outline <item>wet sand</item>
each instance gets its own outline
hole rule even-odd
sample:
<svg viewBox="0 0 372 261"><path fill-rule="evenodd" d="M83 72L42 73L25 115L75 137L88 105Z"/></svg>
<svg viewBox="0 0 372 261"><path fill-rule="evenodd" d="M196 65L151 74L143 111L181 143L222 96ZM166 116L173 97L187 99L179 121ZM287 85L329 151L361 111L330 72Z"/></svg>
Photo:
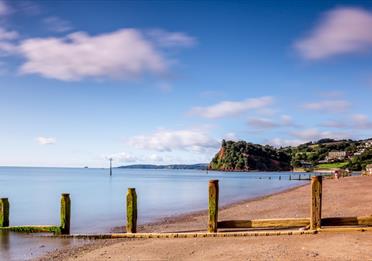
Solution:
<svg viewBox="0 0 372 261"><path fill-rule="evenodd" d="M130 239L98 240L80 247L72 247L50 253L40 260L228 260L306 260L310 259L319 260L372 260L372 232L350 232L346 233L322 233L314 235L288 236L249 237L241 238L203 238L181 239ZM310 186L306 185L285 192L257 199L241 202L222 209L219 213L219 220L230 219L287 218L292 217L308 217L310 210ZM323 217L372 215L372 177L349 177L338 180L325 180L323 188ZM139 232L169 232L192 231L205 231L207 226L206 211L178 217L170 218L154 224L139 227Z"/></svg>

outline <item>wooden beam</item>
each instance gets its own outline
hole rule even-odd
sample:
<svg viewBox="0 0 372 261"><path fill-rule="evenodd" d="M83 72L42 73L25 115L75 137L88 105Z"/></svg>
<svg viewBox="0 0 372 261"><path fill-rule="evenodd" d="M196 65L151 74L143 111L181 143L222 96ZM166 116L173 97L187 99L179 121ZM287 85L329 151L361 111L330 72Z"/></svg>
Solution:
<svg viewBox="0 0 372 261"><path fill-rule="evenodd" d="M321 228L321 221L322 201L322 176L313 176L311 182L311 198L310 219L310 228L311 230L315 230Z"/></svg>
<svg viewBox="0 0 372 261"><path fill-rule="evenodd" d="M9 225L9 203L8 198L1 198L0 201L0 227L8 227Z"/></svg>
<svg viewBox="0 0 372 261"><path fill-rule="evenodd" d="M129 233L136 233L137 231L137 195L135 189L136 188L128 188L127 197L126 196L127 202L127 217L126 232Z"/></svg>
<svg viewBox="0 0 372 261"><path fill-rule="evenodd" d="M350 226L357 225L372 226L372 216L358 216L356 217L336 217L322 218L321 222L322 226Z"/></svg>
<svg viewBox="0 0 372 261"><path fill-rule="evenodd" d="M324 232L336 232L340 233L353 232L372 232L372 227L328 227L326 228L322 228L316 231L323 233Z"/></svg>
<svg viewBox="0 0 372 261"><path fill-rule="evenodd" d="M310 219L308 218L288 218L284 219L268 219L246 220L234 220L222 221L218 222L218 228L258 228L271 227L275 228L288 227L305 227L309 225L310 223Z"/></svg>
<svg viewBox="0 0 372 261"><path fill-rule="evenodd" d="M60 216L61 226L60 226L62 235L63 234L70 234L70 229L71 209L71 202L69 194L65 193L64 192L61 196L61 203Z"/></svg>
<svg viewBox="0 0 372 261"><path fill-rule="evenodd" d="M259 231L251 232L253 231L245 232L229 232L207 233L203 232L193 233L188 232L178 233L126 233L104 234L100 234L96 235L92 234L62 235L58 237L63 237L83 239L99 239L122 238L183 238L195 238L218 237L244 237L267 236L295 235L314 234L318 232L316 231L309 230L305 231L295 230L277 231L272 231Z"/></svg>
<svg viewBox="0 0 372 261"><path fill-rule="evenodd" d="M218 224L217 226L218 220L218 211L219 191L219 187L218 180L210 180L209 183L209 190L208 219L208 232L213 233L217 232Z"/></svg>

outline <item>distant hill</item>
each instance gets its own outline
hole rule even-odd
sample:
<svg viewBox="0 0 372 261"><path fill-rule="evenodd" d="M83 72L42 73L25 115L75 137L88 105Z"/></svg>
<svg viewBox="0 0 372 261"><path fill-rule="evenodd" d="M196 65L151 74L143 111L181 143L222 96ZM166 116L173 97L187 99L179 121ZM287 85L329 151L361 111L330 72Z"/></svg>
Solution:
<svg viewBox="0 0 372 261"><path fill-rule="evenodd" d="M140 164L121 166L117 168L128 169L188 169L203 170L207 170L208 166L208 164L206 163L200 163L198 164L180 164L162 165L144 164Z"/></svg>
<svg viewBox="0 0 372 261"><path fill-rule="evenodd" d="M253 170L262 171L287 171L296 168L304 170L346 168L358 171L364 169L368 164L372 164L372 139L362 140L357 141L349 140L322 139L316 142L310 142L296 146L277 148L267 145L254 144L243 141L223 141L220 149L207 167L212 170L233 171L249 171Z"/></svg>

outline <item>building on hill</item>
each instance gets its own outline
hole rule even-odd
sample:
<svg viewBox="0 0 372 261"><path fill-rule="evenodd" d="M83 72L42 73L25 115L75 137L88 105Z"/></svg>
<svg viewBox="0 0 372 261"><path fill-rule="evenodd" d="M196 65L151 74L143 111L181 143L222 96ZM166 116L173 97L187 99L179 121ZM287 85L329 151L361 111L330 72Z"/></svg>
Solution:
<svg viewBox="0 0 372 261"><path fill-rule="evenodd" d="M368 175L372 175L372 164L368 164L366 167L366 171Z"/></svg>
<svg viewBox="0 0 372 261"><path fill-rule="evenodd" d="M333 151L329 152L327 157L325 158L329 161L339 160L343 160L347 158L348 156L349 158L349 153L345 151Z"/></svg>

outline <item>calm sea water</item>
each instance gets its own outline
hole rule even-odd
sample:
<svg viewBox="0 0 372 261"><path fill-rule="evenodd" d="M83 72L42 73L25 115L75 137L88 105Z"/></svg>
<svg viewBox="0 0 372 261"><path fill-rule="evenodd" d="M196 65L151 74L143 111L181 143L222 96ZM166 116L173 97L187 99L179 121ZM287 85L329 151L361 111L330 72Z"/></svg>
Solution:
<svg viewBox="0 0 372 261"><path fill-rule="evenodd" d="M233 173L211 172L191 170L156 170L114 169L112 178L107 169L41 168L26 168L0 167L0 197L9 197L10 207L10 225L40 224L59 224L60 197L61 193L70 193L72 205L71 233L80 233L109 232L113 227L125 225L125 195L128 187L136 188L138 199L138 209L139 223L145 223L155 221L160 218L199 210L206 209L208 202L208 179L220 179L220 204L224 205L245 199L269 194L302 184L304 181L290 181L284 177L290 173ZM27 257L27 253L32 247L32 241L39 241L26 236L0 233L0 260L18 259L21 252L23 260ZM282 175L281 181L277 178L268 179L268 176L277 176ZM55 239L52 245L57 243Z"/></svg>

